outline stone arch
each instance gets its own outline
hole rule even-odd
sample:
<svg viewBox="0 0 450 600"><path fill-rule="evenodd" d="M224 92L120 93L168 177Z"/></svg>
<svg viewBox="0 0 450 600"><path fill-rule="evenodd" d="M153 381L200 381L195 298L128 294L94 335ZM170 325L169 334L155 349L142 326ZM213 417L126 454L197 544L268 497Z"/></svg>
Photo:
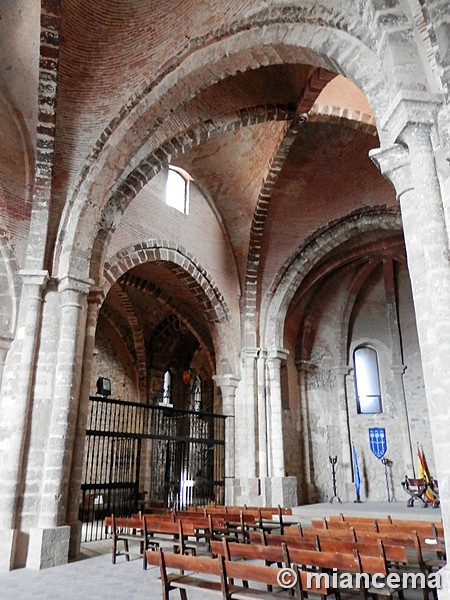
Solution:
<svg viewBox="0 0 450 600"><path fill-rule="evenodd" d="M250 234L247 267L244 285L245 307L246 319L245 323L246 333L246 342L247 346L258 345L258 341L250 339L257 334L256 328L258 304L258 271L265 224L269 211L271 197L289 151L297 136L302 123L306 121L317 123L328 123L343 124L353 130L357 130L376 135L376 129L374 123L358 111L349 112L337 107L329 106L322 112L310 111L305 119L295 118L286 133L273 158L258 197L253 216Z"/></svg>
<svg viewBox="0 0 450 600"><path fill-rule="evenodd" d="M122 215L137 193L158 174L161 169L168 166L169 158L173 158L189 149L216 138L223 133L238 130L249 125L271 121L287 121L295 118L295 105L264 105L238 111L230 115L222 116L216 119L209 119L190 130L179 135L164 144L137 166L115 192L114 196L101 215L100 229L94 243L92 255L90 274L91 278L97 279L104 252L111 233L115 228Z"/></svg>
<svg viewBox="0 0 450 600"><path fill-rule="evenodd" d="M398 231L402 229L400 210L397 206L391 207L380 206L354 212L322 229L305 241L286 262L264 296L261 309L261 336L267 348L282 348L284 325L287 310L296 291L305 277L314 267L323 258L336 247L349 240L356 235L377 230L387 230Z"/></svg>
<svg viewBox="0 0 450 600"><path fill-rule="evenodd" d="M58 240L62 245L62 253L55 258L55 270L60 276L67 272L76 271L77 276L86 276L92 247L103 215L108 214L110 218L100 226L113 228L121 218L121 211L115 193L130 175L130 163L139 164L154 151L160 161L168 160L170 155L159 149L177 134L176 110L201 90L236 72L284 62L310 64L341 73L356 83L367 97L378 123L389 101L401 85L388 79L384 72L382 61L377 55L374 41L359 15L345 14L341 10L322 5L314 6L272 8L251 16L246 24L216 34L219 39L205 41L181 59L177 57L178 64L167 66L140 96L140 100L131 101L97 144L101 152L90 161L90 170L82 175L74 190L61 224ZM133 151L137 147L135 122L139 116L140 131L151 131L152 135L141 145L139 154ZM71 256L76 247L89 249L82 256ZM213 78L210 69L211 56L215 63L215 74ZM192 133L188 126L184 132L188 139Z"/></svg>
<svg viewBox="0 0 450 600"><path fill-rule="evenodd" d="M20 282L18 272L18 267L13 248L8 233L0 224L0 340L12 340L14 336L17 314L18 301L20 293Z"/></svg>
<svg viewBox="0 0 450 600"><path fill-rule="evenodd" d="M222 295L206 270L200 266L199 261L190 253L174 242L169 242L165 240L149 240L129 247L117 253L111 262L105 262L103 292L105 297L111 287L121 276L134 267L148 262L159 261L166 262L168 267L178 279L188 286L198 301L203 307L206 320L215 323L223 323L228 321L229 310Z"/></svg>

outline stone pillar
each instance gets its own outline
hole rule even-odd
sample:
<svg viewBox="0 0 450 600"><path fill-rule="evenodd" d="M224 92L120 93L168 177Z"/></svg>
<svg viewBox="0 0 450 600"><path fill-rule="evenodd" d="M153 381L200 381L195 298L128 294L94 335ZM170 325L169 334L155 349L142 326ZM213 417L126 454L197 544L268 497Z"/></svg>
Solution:
<svg viewBox="0 0 450 600"><path fill-rule="evenodd" d="M258 451L259 477L264 478L268 477L267 426L266 388L266 353L262 351L259 352L257 360L257 403L258 425Z"/></svg>
<svg viewBox="0 0 450 600"><path fill-rule="evenodd" d="M301 492L300 503L309 503L315 501L314 484L313 486L314 474L314 462L312 454L309 410L308 387L308 373L314 369L313 362L306 360L298 360L296 363L298 387L298 394L300 402L300 416L301 422L299 443L302 444L302 474L305 487Z"/></svg>
<svg viewBox="0 0 450 600"><path fill-rule="evenodd" d="M69 481L77 419L85 335L87 295L91 283L66 276L59 283L58 290L61 300L61 310L60 333L57 354L53 400L44 468L43 487L39 517L39 527L30 529L30 540L27 564L28 568L41 568L65 563L68 559L70 527L65 525L68 499Z"/></svg>
<svg viewBox="0 0 450 600"><path fill-rule="evenodd" d="M0 338L0 391L2 386L4 368L6 363L6 359L11 345L12 340L4 337L5 338Z"/></svg>
<svg viewBox="0 0 450 600"><path fill-rule="evenodd" d="M341 442L341 446L338 450L338 458L337 469L342 472L336 476L339 483L337 491L342 500L348 500L350 497L349 490L354 490L352 466L352 455L351 442L350 419L348 406L347 387L347 378L352 369L346 364L333 367L332 370L335 375L339 423Z"/></svg>
<svg viewBox="0 0 450 600"><path fill-rule="evenodd" d="M239 379L230 375L216 375L212 378L220 388L222 396L222 414L226 415L225 424L225 502L228 504L234 504L235 500L235 408L235 402L236 390L239 383Z"/></svg>
<svg viewBox="0 0 450 600"><path fill-rule="evenodd" d="M267 502L272 505L292 506L297 504L297 478L293 476L287 477L285 471L284 448L283 422L281 384L281 361L286 359L288 355L288 351L283 349L269 351L267 360L269 371L269 392L270 396L268 413L270 425L269 429L270 445L269 470L271 489L267 496Z"/></svg>
<svg viewBox="0 0 450 600"><path fill-rule="evenodd" d="M20 314L17 328L16 341L21 343L20 365L16 366L16 393L3 394L0 409L2 417L2 438L0 446L0 479L3 483L0 487L0 570L10 570L14 565L16 533L16 512L23 457L26 450L26 442L29 431L29 416L31 412L31 392L34 375L37 344L39 337L42 312L43 293L48 279L48 271L32 271L24 270L20 272L23 282Z"/></svg>
<svg viewBox="0 0 450 600"><path fill-rule="evenodd" d="M89 399L95 341L95 335L99 309L104 298L102 288L93 288L89 293L87 300L86 336L84 346L80 397L72 461L72 467L70 477L67 510L67 522L71 528L69 558L78 558L81 540L81 523L78 518L79 514L79 504L85 454L86 427L90 406Z"/></svg>
<svg viewBox="0 0 450 600"><path fill-rule="evenodd" d="M403 439L403 465L405 474L414 473L411 439L408 410L403 382L403 377L406 367L402 362L403 358L402 354L400 329L396 297L394 269L392 260L384 262L383 273L387 312L387 320L389 328L392 352L392 364L391 368L394 376L395 394L400 410L401 418L399 422L399 426Z"/></svg>
<svg viewBox="0 0 450 600"><path fill-rule="evenodd" d="M235 412L235 416L236 448L239 448L240 456L243 458L236 463L236 476L240 478L242 486L245 488L244 480L247 480L249 488L247 492L252 495L258 493L255 487L256 471L256 431L257 425L256 416L257 412L255 399L256 361L258 353L258 349L247 349L243 349L242 363L242 382L236 399ZM245 489L243 492L246 495Z"/></svg>
<svg viewBox="0 0 450 600"><path fill-rule="evenodd" d="M398 137L404 144L395 144L389 148L372 151L371 156L384 175L394 184L401 207L404 233L415 308L417 325L436 467L439 484L445 535L450 539L450 464L448 460L450 453L450 405L448 401L447 378L441 375L448 372L448 358L450 351L450 285L449 240L445 226L444 211L433 153L431 138L432 123L423 118L420 123L417 117L414 123L409 123L401 128ZM450 599L450 572L447 565L442 572L443 587L439 592L439 598ZM432 111L428 105L428 118Z"/></svg>

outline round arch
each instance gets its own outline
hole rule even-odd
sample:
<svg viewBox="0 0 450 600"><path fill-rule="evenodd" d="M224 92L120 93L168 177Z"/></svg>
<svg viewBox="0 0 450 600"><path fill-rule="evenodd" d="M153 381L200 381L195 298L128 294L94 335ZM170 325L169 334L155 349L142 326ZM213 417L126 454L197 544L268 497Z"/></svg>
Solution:
<svg viewBox="0 0 450 600"><path fill-rule="evenodd" d="M132 189L135 182L132 177L136 169L130 169L130 164L143 166L152 178L152 172L182 150L177 142L178 128L177 109L203 89L232 74L270 64L293 63L310 64L341 73L356 83L369 100L376 124L399 86L385 75L381 61L369 43L362 23L356 15L346 16L330 12L329 8L317 7L314 18L305 10L282 11L276 23L276 10L268 21L262 15L254 16L246 29L224 33L219 40L196 49L151 87L117 125L102 146L102 150L78 183L66 210L59 233L62 250L54 265L55 272L60 276L73 270L75 276L86 276L95 239L99 233L114 229L120 219L124 209L115 193L127 180ZM140 132L151 130L153 134L148 140L140 139L134 124L139 116ZM194 134L188 127L195 125L185 118L186 127L182 135L188 144ZM160 164L146 163L146 159L152 152ZM211 56L215 63L215 75L210 75ZM104 214L109 217L100 223ZM77 252L75 248L88 248Z"/></svg>
<svg viewBox="0 0 450 600"><path fill-rule="evenodd" d="M387 230L398 231L402 229L401 215L398 207L380 207L358 210L322 229L312 236L301 245L285 264L267 291L262 302L261 311L261 338L266 348L282 348L284 327L287 310L298 288L305 277L315 266L321 260L335 248L357 235L378 230Z"/></svg>
<svg viewBox="0 0 450 600"><path fill-rule="evenodd" d="M176 243L165 240L146 240L146 241L126 248L117 253L113 259L104 265L103 280L103 297L105 297L113 284L123 275L134 267L145 263L157 261L165 262L167 266L181 282L187 285L203 308L204 315L208 323L216 358L216 366L217 372L223 370L221 362L229 363L230 358L237 355L234 347L235 339L230 330L230 320L228 306L213 279L194 256ZM230 368L237 369L238 365L233 364Z"/></svg>

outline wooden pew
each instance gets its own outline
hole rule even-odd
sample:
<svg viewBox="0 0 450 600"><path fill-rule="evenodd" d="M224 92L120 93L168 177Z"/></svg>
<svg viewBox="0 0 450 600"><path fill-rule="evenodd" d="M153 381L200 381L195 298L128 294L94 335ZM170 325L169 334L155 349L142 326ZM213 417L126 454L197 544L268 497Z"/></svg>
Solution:
<svg viewBox="0 0 450 600"><path fill-rule="evenodd" d="M147 551L147 563L160 567L163 600L168 600L170 592L175 589L180 590L182 600L187 600L187 591L192 590L200 591L204 594L218 595L227 600L247 600L251 598L265 600L274 600L282 598L294 598L298 600L303 600L302 583L306 583L306 577L299 577L295 586L288 590L279 590L272 592L254 588L254 584L263 584L274 587L278 585L278 577L281 569L277 568L240 562L227 561L222 555L217 558L208 558L166 553L159 551ZM318 591L324 598L328 591L323 584ZM234 583L238 579L248 584L239 586ZM178 569L181 573L168 573L168 569ZM184 575L184 571L190 571L190 575ZM211 577L205 578L204 574Z"/></svg>
<svg viewBox="0 0 450 600"><path fill-rule="evenodd" d="M145 519L117 517L114 514L105 518L105 526L111 529L112 547L112 562L116 565L117 556L125 555L127 562L132 555L137 555L143 558L143 568L146 569L146 563L145 552L148 547L148 540ZM137 542L139 545L139 553L130 551L130 542ZM119 548L119 542L123 542L123 549Z"/></svg>

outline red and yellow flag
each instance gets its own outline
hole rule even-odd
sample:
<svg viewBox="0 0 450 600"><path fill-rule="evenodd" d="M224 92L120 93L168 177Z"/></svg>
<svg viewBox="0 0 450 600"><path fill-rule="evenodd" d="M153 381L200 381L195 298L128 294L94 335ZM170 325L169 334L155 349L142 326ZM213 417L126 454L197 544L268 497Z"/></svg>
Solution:
<svg viewBox="0 0 450 600"><path fill-rule="evenodd" d="M424 479L430 485L432 485L432 481L429 472L427 464L421 448L418 445L418 479ZM433 504L436 502L436 498L431 489L427 488L425 495L426 501Z"/></svg>

